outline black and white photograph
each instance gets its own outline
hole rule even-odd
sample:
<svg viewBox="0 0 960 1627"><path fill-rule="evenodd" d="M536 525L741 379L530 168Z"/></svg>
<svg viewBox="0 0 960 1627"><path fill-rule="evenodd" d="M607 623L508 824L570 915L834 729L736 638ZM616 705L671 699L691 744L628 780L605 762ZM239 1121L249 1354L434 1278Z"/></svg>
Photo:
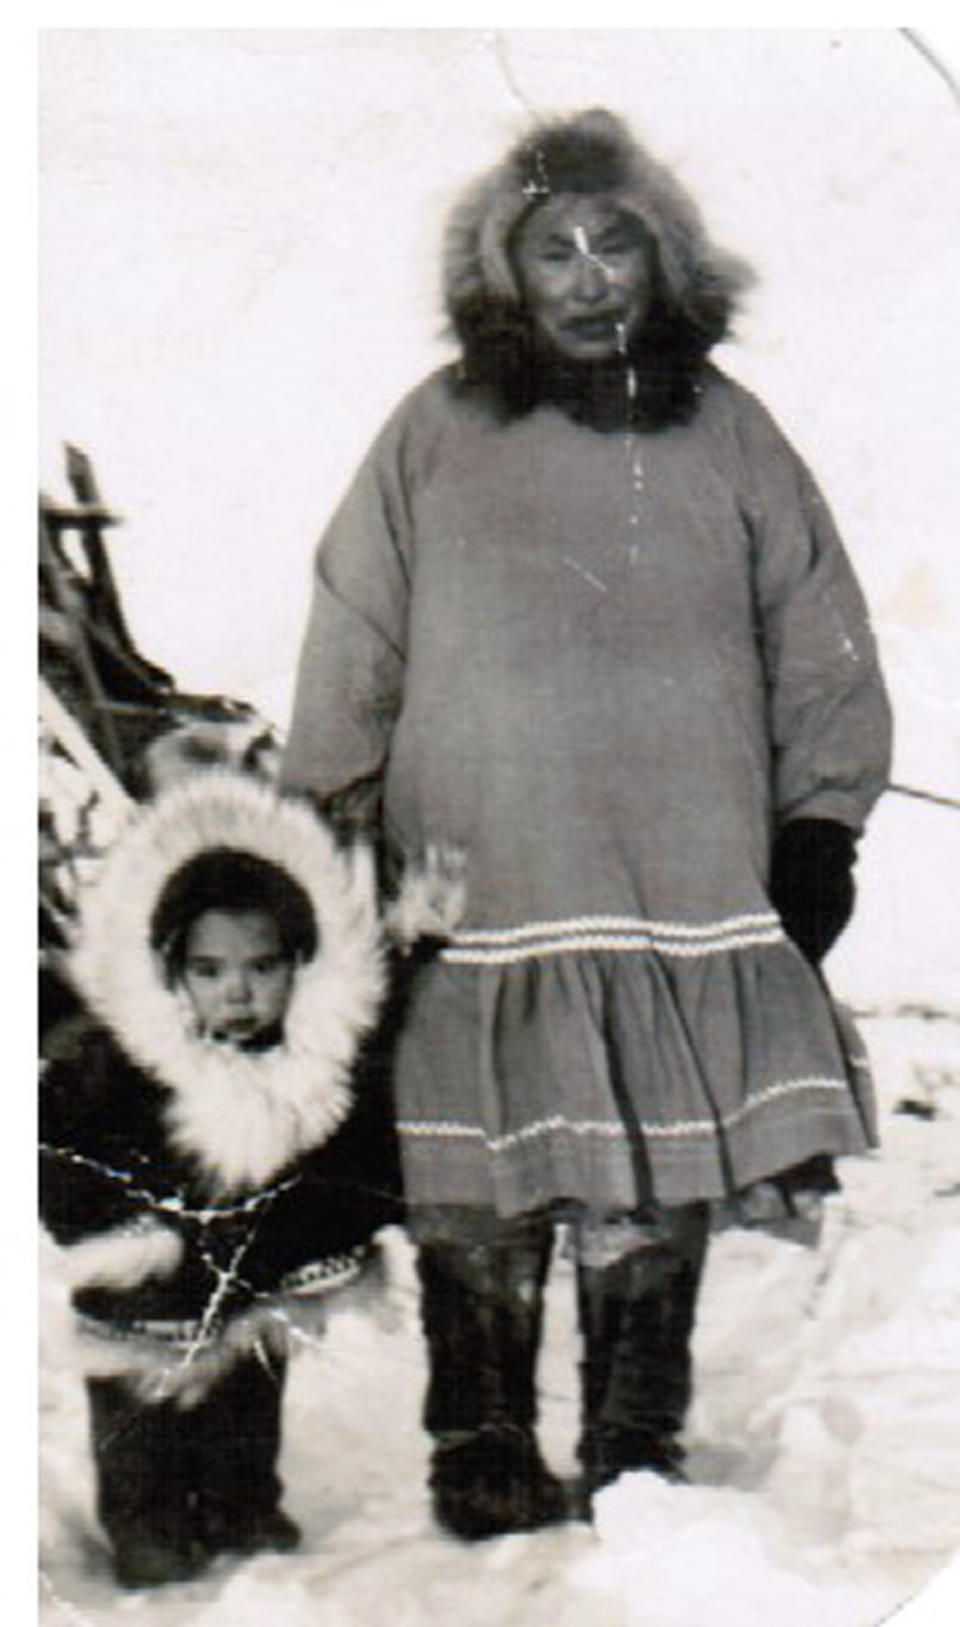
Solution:
<svg viewBox="0 0 960 1627"><path fill-rule="evenodd" d="M39 938L39 1627L870 1627L946 1622L960 1560L960 432L958 67L935 35L904 27L170 26L38 28Z"/></svg>

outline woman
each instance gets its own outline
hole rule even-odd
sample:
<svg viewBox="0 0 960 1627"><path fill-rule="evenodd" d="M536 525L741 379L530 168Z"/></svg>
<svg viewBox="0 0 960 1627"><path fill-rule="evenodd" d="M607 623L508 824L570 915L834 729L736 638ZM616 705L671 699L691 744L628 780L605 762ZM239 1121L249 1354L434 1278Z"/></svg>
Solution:
<svg viewBox="0 0 960 1627"><path fill-rule="evenodd" d="M389 862L441 841L466 853L468 912L460 932L416 983L397 1057L396 1090L404 1172L419 1260L430 1371L426 1410L435 1514L466 1538L547 1524L564 1516L564 1494L536 1447L534 1378L544 1283L556 1220L568 1221L576 1248L584 1351L581 1456L586 1496L628 1467L679 1475L694 1312L711 1202L764 1189L789 1207L799 1192L831 1187L833 1156L862 1152L874 1139L865 1090L816 966L850 915L855 843L888 772L889 714L863 601L825 505L808 473L760 404L706 359L728 328L747 271L710 244L691 201L612 116L599 110L538 127L469 191L450 219L445 258L446 304L463 356L415 388L382 430L322 542L282 778L340 816L378 831Z"/></svg>

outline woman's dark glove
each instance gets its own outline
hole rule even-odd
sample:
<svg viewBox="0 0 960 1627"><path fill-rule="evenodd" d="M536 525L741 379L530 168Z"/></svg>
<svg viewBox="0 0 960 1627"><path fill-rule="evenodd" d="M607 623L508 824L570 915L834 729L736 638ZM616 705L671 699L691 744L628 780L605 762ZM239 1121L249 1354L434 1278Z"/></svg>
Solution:
<svg viewBox="0 0 960 1627"><path fill-rule="evenodd" d="M799 818L781 827L774 840L771 861L770 898L783 923L786 933L814 966L818 965L847 925L852 913L855 897L855 886L852 873L856 855L856 836L846 825L827 819Z"/></svg>

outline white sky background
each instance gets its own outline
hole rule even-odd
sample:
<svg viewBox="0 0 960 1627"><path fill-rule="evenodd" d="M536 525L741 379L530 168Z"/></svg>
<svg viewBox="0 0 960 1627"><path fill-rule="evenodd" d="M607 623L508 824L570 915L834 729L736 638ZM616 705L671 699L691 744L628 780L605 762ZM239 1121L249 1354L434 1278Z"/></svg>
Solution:
<svg viewBox="0 0 960 1627"><path fill-rule="evenodd" d="M530 110L556 112L602 103L628 116L636 132L694 191L715 238L752 261L761 280L723 364L759 392L819 475L872 606L897 709L897 779L952 795L960 793L960 482L956 95L903 31L887 29L475 29L51 29L41 37L40 462L44 487L64 491L61 442L73 440L93 456L106 499L126 517L111 546L131 626L146 654L170 668L181 686L248 698L285 726L316 538L385 414L425 371L453 355L442 335L438 252L444 212L467 179L500 156ZM955 921L942 902L960 880L960 815L888 800L876 823L899 854L892 892L914 924L927 896L940 924L923 921L923 974L901 958L888 973L900 990L956 981ZM884 962L904 923L871 880L868 851L861 869L869 935Z"/></svg>

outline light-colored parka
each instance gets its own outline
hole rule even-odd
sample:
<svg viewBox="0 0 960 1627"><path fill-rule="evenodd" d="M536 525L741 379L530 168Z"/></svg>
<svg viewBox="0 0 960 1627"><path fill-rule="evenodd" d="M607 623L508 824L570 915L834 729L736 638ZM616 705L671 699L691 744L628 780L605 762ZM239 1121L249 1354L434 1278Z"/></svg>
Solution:
<svg viewBox="0 0 960 1627"><path fill-rule="evenodd" d="M689 421L603 432L544 402L513 416L453 367L432 375L401 404L375 442L321 544L282 779L324 798L376 790L387 844L407 856L438 840L467 853L467 916L452 942L416 985L399 1051L396 1087L408 1198L413 1202L491 1205L506 1215L567 1198L602 1209L718 1198L813 1155L861 1152L874 1137L861 1060L819 977L785 935L767 894L772 833L792 817L831 818L859 832L887 777L890 717L865 606L827 508L808 471L755 397L705 363ZM472 193L450 239L449 303L508 268L502 244L529 198L508 164ZM673 242L674 281L696 283L711 258L689 219L685 257ZM662 189L658 208L682 231Z"/></svg>

